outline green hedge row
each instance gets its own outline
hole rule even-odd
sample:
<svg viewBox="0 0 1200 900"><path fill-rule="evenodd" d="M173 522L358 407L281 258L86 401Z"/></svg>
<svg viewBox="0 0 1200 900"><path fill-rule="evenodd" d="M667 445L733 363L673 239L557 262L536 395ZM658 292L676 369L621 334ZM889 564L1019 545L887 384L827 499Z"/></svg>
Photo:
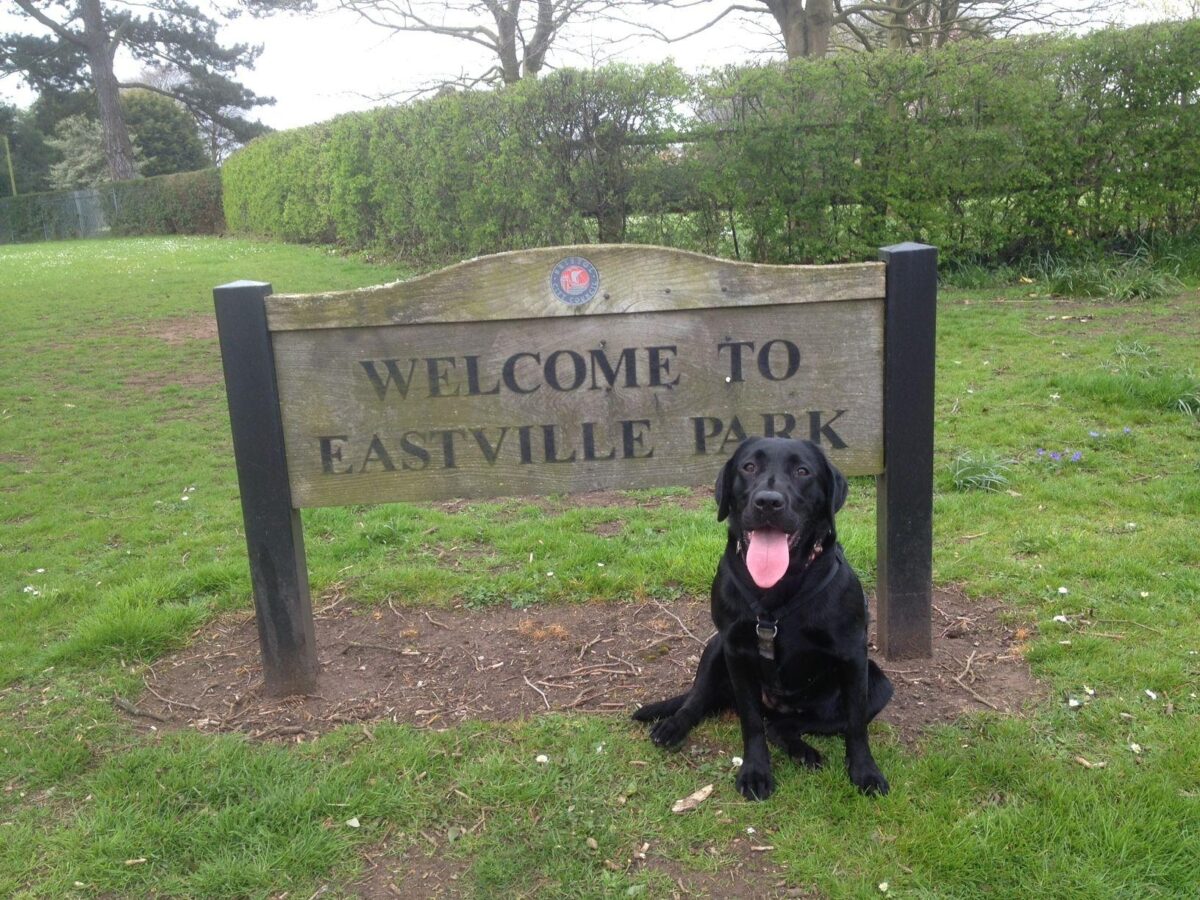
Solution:
<svg viewBox="0 0 1200 900"><path fill-rule="evenodd" d="M670 65L562 72L500 91L458 93L259 138L224 165L225 214L231 230L297 241L337 242L356 247L385 246L416 260L438 261L527 246L583 241L646 241L777 263L871 257L878 246L902 239L925 240L954 260L993 260L1194 230L1200 213L1200 21L1099 32L1086 37L967 42L933 53L882 52L712 72L690 79Z"/></svg>
<svg viewBox="0 0 1200 900"><path fill-rule="evenodd" d="M113 233L125 235L174 234L221 234L225 229L221 175L217 168L158 176L111 184L102 190L107 219Z"/></svg>
<svg viewBox="0 0 1200 900"><path fill-rule="evenodd" d="M139 235L154 234L216 234L225 231L220 171L215 168L106 184L89 189L31 194L0 199L0 242L21 242L95 236L99 234Z"/></svg>
<svg viewBox="0 0 1200 900"><path fill-rule="evenodd" d="M343 116L328 123L261 137L229 158L223 169L226 217L232 230L296 241L341 242L354 246L387 245L417 259L440 259L540 244L620 238L628 214L637 203L633 175L654 168L658 147L632 144L631 140L652 138L680 118L673 108L688 91L687 80L671 65L642 68L615 66L593 72L563 71L543 80L518 84L499 92L463 92L405 106Z"/></svg>

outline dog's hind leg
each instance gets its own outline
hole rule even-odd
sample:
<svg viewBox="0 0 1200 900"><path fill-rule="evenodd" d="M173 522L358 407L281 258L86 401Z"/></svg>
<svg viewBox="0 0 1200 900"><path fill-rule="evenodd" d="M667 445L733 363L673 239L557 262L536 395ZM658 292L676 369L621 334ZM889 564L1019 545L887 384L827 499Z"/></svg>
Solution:
<svg viewBox="0 0 1200 900"><path fill-rule="evenodd" d="M705 717L732 705L732 693L725 662L722 642L719 634L713 637L704 648L692 687L686 694L643 706L632 715L634 719L640 721L657 721L649 736L655 744L670 749L680 746L694 727Z"/></svg>
<svg viewBox="0 0 1200 900"><path fill-rule="evenodd" d="M779 736L776 742L785 748L789 746L789 741L799 740L801 734L830 735L843 735L848 726L841 698L841 690L837 689L806 706L804 710L778 717L774 720L773 727ZM874 719L890 700L894 692L894 687L886 675L873 660L868 660L868 694L866 716L868 722Z"/></svg>
<svg viewBox="0 0 1200 900"><path fill-rule="evenodd" d="M673 715L681 708L690 695L690 691L664 700L646 704L638 708L632 715L633 720L648 723L655 722Z"/></svg>
<svg viewBox="0 0 1200 900"><path fill-rule="evenodd" d="M894 688L887 676L873 660L868 659L868 693L867 722L871 721L883 709L893 696Z"/></svg>

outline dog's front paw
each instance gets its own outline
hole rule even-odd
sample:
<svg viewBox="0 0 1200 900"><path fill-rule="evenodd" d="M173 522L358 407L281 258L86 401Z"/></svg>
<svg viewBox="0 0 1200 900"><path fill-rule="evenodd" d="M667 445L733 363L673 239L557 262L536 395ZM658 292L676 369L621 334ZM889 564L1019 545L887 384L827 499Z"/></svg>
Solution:
<svg viewBox="0 0 1200 900"><path fill-rule="evenodd" d="M875 795L882 796L887 794L890 788L887 780L878 767L872 760L858 765L849 766L849 777L853 784L863 793L871 796Z"/></svg>
<svg viewBox="0 0 1200 900"><path fill-rule="evenodd" d="M744 761L736 780L736 788L747 800L758 801L767 799L775 790L775 784L770 765L760 766Z"/></svg>
<svg viewBox="0 0 1200 900"><path fill-rule="evenodd" d="M674 750L679 748L683 743L692 729L694 723L687 717L676 714L657 722L650 731L650 738L657 745L665 749Z"/></svg>

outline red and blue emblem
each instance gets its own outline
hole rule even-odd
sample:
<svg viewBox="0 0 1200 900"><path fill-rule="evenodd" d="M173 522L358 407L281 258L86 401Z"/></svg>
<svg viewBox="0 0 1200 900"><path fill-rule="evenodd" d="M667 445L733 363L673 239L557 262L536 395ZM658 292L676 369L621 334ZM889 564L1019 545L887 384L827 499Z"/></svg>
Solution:
<svg viewBox="0 0 1200 900"><path fill-rule="evenodd" d="M552 291L559 300L569 305L576 306L586 303L596 295L599 289L600 278L598 270L590 261L582 257L566 257L557 263L551 272L550 281Z"/></svg>

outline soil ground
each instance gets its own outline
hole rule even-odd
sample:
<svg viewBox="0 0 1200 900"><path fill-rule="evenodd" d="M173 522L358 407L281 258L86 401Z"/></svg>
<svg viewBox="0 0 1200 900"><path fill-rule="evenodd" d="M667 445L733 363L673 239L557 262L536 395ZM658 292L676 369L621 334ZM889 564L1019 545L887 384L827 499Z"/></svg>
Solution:
<svg viewBox="0 0 1200 900"><path fill-rule="evenodd" d="M686 597L672 602L600 603L538 607L434 610L405 607L362 608L334 592L315 616L321 670L319 695L277 699L263 693L254 617L231 615L205 627L186 650L160 661L147 673L145 694L128 708L140 728L191 728L207 732L241 732L261 741L303 741L344 725L395 722L442 730L465 721L521 718L551 711L628 715L640 703L679 693L689 686L703 643L713 631L706 601ZM925 728L983 708L1016 715L1045 691L1031 676L1022 651L1033 629L1014 624L1000 602L972 602L955 591L935 592L932 658L891 662L871 651L897 687L894 699L880 715L907 745L915 745ZM364 876L348 889L364 898L470 896L466 865L445 855L440 847L393 847L386 841L364 853ZM672 860L650 855L636 864L665 870L678 886L678 897L809 898L820 895L788 884L785 872L748 844L738 850L736 863L717 874L685 871Z"/></svg>
<svg viewBox="0 0 1200 900"><path fill-rule="evenodd" d="M315 616L321 670L320 694L280 699L264 695L253 616L228 617L204 628L186 650L158 662L146 677L146 693L137 702L139 725L239 732L264 740L302 740L348 724L389 721L443 729L470 720L514 719L546 712L582 711L627 715L639 704L682 692L690 683L703 643L713 632L706 602L687 597L673 602L595 603L538 607L434 610L392 606L363 609L336 595ZM934 598L934 652L932 658L891 662L874 655L896 685L896 695L880 717L910 743L930 724L950 722L966 711L987 709L1016 714L1039 689L1022 657L1022 645L1032 630L1001 621L1001 603L973 603L958 593L938 590Z"/></svg>

